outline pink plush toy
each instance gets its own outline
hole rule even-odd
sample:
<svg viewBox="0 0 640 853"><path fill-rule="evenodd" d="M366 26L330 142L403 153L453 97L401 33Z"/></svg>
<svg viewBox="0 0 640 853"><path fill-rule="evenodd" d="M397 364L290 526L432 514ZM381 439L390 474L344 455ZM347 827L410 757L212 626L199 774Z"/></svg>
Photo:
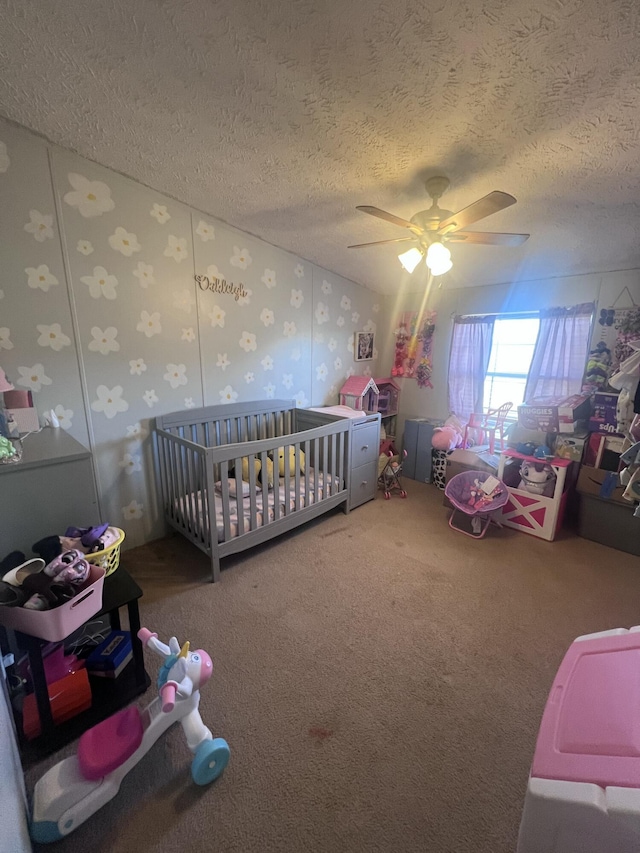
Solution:
<svg viewBox="0 0 640 853"><path fill-rule="evenodd" d="M446 425L434 429L432 439L432 445L434 449L445 451L453 450L462 443L462 435L452 426Z"/></svg>

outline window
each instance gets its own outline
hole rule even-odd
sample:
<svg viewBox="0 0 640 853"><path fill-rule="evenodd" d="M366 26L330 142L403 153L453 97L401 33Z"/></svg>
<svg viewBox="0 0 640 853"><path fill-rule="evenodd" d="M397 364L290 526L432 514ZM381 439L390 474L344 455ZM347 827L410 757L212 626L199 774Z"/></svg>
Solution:
<svg viewBox="0 0 640 853"><path fill-rule="evenodd" d="M495 409L505 402L511 402L514 408L523 403L526 383L530 368L540 323L537 315L514 317L495 318L490 356L484 383L484 410Z"/></svg>

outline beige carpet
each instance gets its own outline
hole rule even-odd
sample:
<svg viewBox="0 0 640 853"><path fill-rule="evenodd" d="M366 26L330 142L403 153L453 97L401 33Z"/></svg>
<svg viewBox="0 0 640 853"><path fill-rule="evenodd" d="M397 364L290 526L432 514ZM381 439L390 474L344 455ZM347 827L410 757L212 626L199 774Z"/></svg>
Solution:
<svg viewBox="0 0 640 853"><path fill-rule="evenodd" d="M640 623L640 560L568 534L551 544L514 531L492 529L484 541L474 541L449 530L441 493L433 487L406 481L410 498L377 499L348 515L337 512L268 545L227 561L220 584L209 585L207 558L175 536L126 553L122 562L143 587L142 622L165 638L172 633L210 651L217 671L203 693L201 707L206 724L231 744L231 761L223 777L207 789L192 785L189 774L190 756L179 728L174 728L127 778L117 798L55 849L61 853L170 853L271 853L341 853L345 851L392 853L501 853L515 849L521 806L539 720L554 673L570 641L581 633Z"/></svg>

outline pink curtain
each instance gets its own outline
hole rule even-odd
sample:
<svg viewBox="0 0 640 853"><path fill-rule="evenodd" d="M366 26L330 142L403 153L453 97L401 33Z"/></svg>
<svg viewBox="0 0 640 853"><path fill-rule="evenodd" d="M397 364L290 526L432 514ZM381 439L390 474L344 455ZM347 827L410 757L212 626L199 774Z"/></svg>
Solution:
<svg viewBox="0 0 640 853"><path fill-rule="evenodd" d="M471 412L483 412L483 403L484 383L491 351L495 316L469 317L460 317L456 316L454 322L449 364L448 392L449 398L449 410L458 417L463 424L468 422Z"/></svg>
<svg viewBox="0 0 640 853"><path fill-rule="evenodd" d="M540 325L525 391L525 400L541 397L566 397L580 392L588 353L591 330L595 307L594 303L584 303L568 308L554 308L540 311Z"/></svg>

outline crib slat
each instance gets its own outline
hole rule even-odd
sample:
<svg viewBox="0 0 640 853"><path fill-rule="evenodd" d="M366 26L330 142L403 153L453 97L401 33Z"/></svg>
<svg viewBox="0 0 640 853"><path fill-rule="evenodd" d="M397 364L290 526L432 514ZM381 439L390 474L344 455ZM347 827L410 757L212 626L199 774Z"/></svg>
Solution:
<svg viewBox="0 0 640 853"><path fill-rule="evenodd" d="M262 525L264 526L270 524L269 509L269 499L268 476L268 455L266 451L261 451L260 456L262 479L261 489L262 493Z"/></svg>
<svg viewBox="0 0 640 853"><path fill-rule="evenodd" d="M230 505L229 480L229 463L227 459L220 463L220 470L221 492L223 511L223 522L224 532L223 541L226 542L231 539L231 532L229 514L228 509Z"/></svg>

